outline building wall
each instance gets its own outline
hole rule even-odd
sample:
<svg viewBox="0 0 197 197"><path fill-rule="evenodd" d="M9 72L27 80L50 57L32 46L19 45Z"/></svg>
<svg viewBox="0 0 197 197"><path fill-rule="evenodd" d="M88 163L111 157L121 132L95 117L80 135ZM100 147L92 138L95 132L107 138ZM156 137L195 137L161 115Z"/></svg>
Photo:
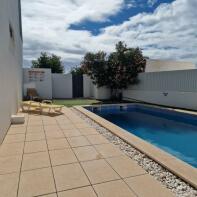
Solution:
<svg viewBox="0 0 197 197"><path fill-rule="evenodd" d="M72 90L72 74L52 74L52 86L53 98L60 99L68 98L72 98L73 95Z"/></svg>
<svg viewBox="0 0 197 197"><path fill-rule="evenodd" d="M0 143L1 143L10 125L10 121L11 115L16 114L19 105L22 97L22 37L20 15L20 4L19 0L1 0L0 3L0 96L1 94L0 103Z"/></svg>
<svg viewBox="0 0 197 197"><path fill-rule="evenodd" d="M138 85L131 86L126 90L123 91L123 97L126 99L134 99L155 104L165 105L169 106L182 108L193 109L197 110L197 70L196 69L192 70L188 70L172 71L161 72L143 73L139 74L139 78L140 82Z"/></svg>
<svg viewBox="0 0 197 197"><path fill-rule="evenodd" d="M34 69L28 68L24 68L23 71L23 84L24 84L23 88L23 92L24 96L26 96L27 90L27 88L34 88L36 89L39 96L44 99L52 99L52 78L51 69L37 69L39 68Z"/></svg>
<svg viewBox="0 0 197 197"><path fill-rule="evenodd" d="M190 62L181 62L177 61L163 60L152 60L148 59L147 62L145 72L154 72L169 71L182 70L195 69L195 64L194 64Z"/></svg>

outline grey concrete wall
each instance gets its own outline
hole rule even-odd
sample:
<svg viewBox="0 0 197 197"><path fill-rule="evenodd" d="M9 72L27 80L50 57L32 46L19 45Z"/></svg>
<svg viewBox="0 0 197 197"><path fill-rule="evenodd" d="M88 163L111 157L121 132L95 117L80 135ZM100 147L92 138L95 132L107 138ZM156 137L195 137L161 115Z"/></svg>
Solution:
<svg viewBox="0 0 197 197"><path fill-rule="evenodd" d="M19 2L18 0L1 0L0 3L0 143L1 143L10 125L10 121L11 115L16 114L22 97L22 41L20 17Z"/></svg>
<svg viewBox="0 0 197 197"><path fill-rule="evenodd" d="M72 74L52 74L52 86L53 98L62 99L68 98L72 98L73 94L72 96Z"/></svg>

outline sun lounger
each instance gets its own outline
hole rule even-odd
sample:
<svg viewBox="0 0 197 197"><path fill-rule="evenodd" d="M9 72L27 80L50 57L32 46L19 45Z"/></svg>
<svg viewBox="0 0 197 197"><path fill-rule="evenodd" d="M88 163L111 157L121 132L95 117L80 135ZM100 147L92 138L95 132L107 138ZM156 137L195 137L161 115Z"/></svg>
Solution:
<svg viewBox="0 0 197 197"><path fill-rule="evenodd" d="M24 111L26 106L28 111L33 110L40 110L38 111L43 112L44 109L48 109L48 113L52 112L52 110L56 112L60 112L59 113L61 112L63 107L65 106L61 105L56 105L52 104L52 102L49 103L45 103L46 102L46 100L42 102L44 103L41 103L33 101L26 101L22 102L22 105L21 106L23 111ZM47 101L47 102L49 101L47 99Z"/></svg>

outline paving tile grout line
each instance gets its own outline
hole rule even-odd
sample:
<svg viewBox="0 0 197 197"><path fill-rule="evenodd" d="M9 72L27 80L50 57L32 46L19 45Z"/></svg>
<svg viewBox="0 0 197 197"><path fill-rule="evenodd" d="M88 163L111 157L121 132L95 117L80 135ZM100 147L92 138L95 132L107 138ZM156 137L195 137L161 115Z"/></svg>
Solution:
<svg viewBox="0 0 197 197"><path fill-rule="evenodd" d="M96 196L98 197L98 195L91 183L91 182L85 171L82 166L79 160L72 147L71 146L70 142L68 141L69 144L73 153L77 159L78 162L85 175L89 182L92 188L95 193ZM65 134L63 133L65 137L66 138ZM59 122L58 125L59 127ZM64 113L64 115L65 115L65 114ZM80 131L79 130L79 132L80 132Z"/></svg>
<svg viewBox="0 0 197 197"><path fill-rule="evenodd" d="M43 124L42 124L44 132L46 140L47 148L47 150L48 154L51 167L52 174L55 187L56 192L54 193L56 193L58 197L58 193L57 192L58 192L56 183L53 169L51 159L51 157L49 153L49 148L47 140L46 133L44 126L44 124ZM42 123L43 123L43 115L42 117Z"/></svg>
<svg viewBox="0 0 197 197"><path fill-rule="evenodd" d="M28 125L29 121L29 114L27 115L28 119L27 117L27 123L25 127L26 127L25 131L26 129L25 134L25 139L23 144L23 148L22 157L20 169L19 174L18 184L17 193L17 197L18 197L19 193L20 180L21 176L23 161L25 147L25 143L27 130Z"/></svg>
<svg viewBox="0 0 197 197"><path fill-rule="evenodd" d="M128 185L124 180L119 174L120 173L116 172L116 170L107 162L106 158L101 158L106 161L110 168L111 167L114 171L115 172L119 175L120 179L116 179L118 180L122 180L134 194L138 197L138 196L135 191L132 191L134 190L130 187ZM80 161L79 160L80 165L82 168L85 174L86 174L86 173L83 168ZM96 149L95 145L92 145L95 149L98 154L99 154L98 150ZM87 123L82 119L80 118L82 117L78 117L82 120L83 120L83 122ZM75 155L77 158L78 160L78 158L74 151L73 151ZM107 181L107 182L111 182L112 180L111 181ZM97 134L102 135L100 133ZM94 160L90 160L88 161L92 161ZM98 132L97 129L96 131ZM86 176L88 177L87 174ZM94 187L93 188L95 191ZM110 158L109 156L108 158ZM86 162L85 160L84 162ZM111 145L111 142L110 143ZM89 178L88 179L89 181Z"/></svg>

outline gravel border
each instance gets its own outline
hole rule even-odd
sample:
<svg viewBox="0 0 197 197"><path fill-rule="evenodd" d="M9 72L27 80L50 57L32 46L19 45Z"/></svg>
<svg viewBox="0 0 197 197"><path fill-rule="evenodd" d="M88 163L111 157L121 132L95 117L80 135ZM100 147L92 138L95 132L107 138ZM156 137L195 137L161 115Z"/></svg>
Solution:
<svg viewBox="0 0 197 197"><path fill-rule="evenodd" d="M197 190L170 172L159 164L154 161L147 156L131 146L131 145L125 142L117 136L113 134L108 130L97 123L91 119L87 116L76 109L72 108L73 113L74 112L87 122L89 124L95 128L95 129L112 143L119 147L119 149L125 153L127 155L139 165L147 172L160 182L167 188L172 191L175 195L175 196L182 197L197 197Z"/></svg>

